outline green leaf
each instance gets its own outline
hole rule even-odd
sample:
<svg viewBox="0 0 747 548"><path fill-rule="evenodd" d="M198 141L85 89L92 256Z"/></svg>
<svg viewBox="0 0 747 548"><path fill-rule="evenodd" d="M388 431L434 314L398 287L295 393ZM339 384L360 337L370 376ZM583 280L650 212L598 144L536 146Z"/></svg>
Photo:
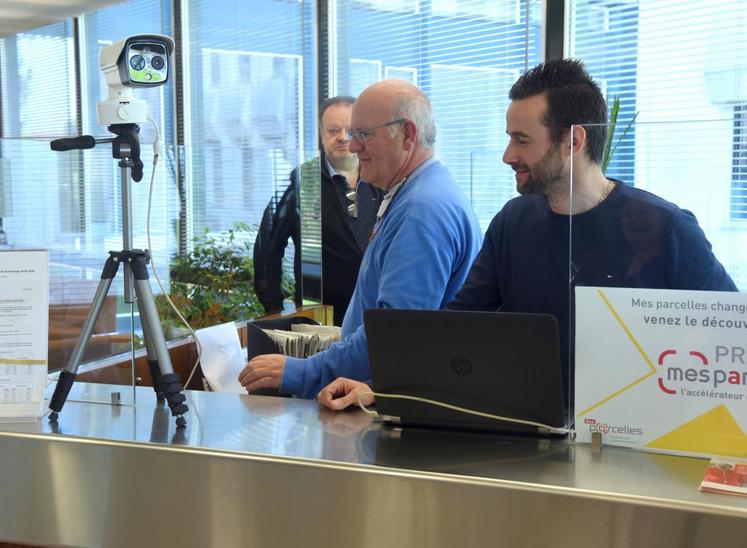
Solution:
<svg viewBox="0 0 747 548"><path fill-rule="evenodd" d="M609 107L608 124L608 133L602 163L602 172L606 173L608 166L612 159L619 145L623 140L633 125L639 113L638 111L626 125L621 136L616 141L614 140L620 108L620 100L619 96L615 96L612 101L612 105Z"/></svg>

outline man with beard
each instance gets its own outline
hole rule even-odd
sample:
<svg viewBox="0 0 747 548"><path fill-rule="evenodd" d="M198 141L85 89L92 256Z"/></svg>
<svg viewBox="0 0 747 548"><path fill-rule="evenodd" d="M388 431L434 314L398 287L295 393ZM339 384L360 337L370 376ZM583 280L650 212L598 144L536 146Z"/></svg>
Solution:
<svg viewBox="0 0 747 548"><path fill-rule="evenodd" d="M333 305L335 326L341 324L355 286L359 268L384 192L359 179L359 168L357 155L350 151L348 134L354 97L338 96L327 100L320 106L320 139L322 151L320 157L305 163L291 173L289 186L276 206L272 201L265 210L254 246L255 290L267 313L281 311L283 298L281 291L282 261L289 237L293 239L295 250L296 305L301 305L301 271L299 195L299 185L321 184L322 294L322 303Z"/></svg>
<svg viewBox="0 0 747 548"><path fill-rule="evenodd" d="M568 375L569 328L572 324L570 285L671 289L737 291L736 286L712 252L711 247L693 214L652 194L604 176L601 166L607 135L607 109L603 95L579 60L561 59L540 64L520 77L508 94L512 101L506 115L509 142L502 159L514 170L517 190L522 195L509 201L493 219L485 235L484 242L465 283L448 309L548 313L558 319L564 371ZM320 392L318 401L335 410L358 402L358 394L371 392L367 385L340 378ZM367 393L362 402L369 404L373 398Z"/></svg>

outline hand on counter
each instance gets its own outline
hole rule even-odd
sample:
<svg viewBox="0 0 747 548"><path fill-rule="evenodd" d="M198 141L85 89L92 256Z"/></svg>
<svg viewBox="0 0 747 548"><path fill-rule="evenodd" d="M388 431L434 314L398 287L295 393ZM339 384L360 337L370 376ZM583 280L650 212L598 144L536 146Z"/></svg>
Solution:
<svg viewBox="0 0 747 548"><path fill-rule="evenodd" d="M341 410L346 408L351 405L358 405L359 394L370 392L362 397L362 402L365 407L374 403L374 397L371 393L371 388L365 383L342 377L340 377L321 390L317 396L319 403L332 410Z"/></svg>
<svg viewBox="0 0 747 548"><path fill-rule="evenodd" d="M267 354L258 356L249 361L239 375L239 381L244 388L249 392L265 388L269 388L280 389L287 357L279 354Z"/></svg>

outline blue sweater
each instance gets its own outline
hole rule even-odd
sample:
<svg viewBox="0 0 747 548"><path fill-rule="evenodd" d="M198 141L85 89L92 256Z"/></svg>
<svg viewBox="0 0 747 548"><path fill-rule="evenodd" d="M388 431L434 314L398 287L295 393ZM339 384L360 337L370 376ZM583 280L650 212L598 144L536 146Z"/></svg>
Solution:
<svg viewBox="0 0 747 548"><path fill-rule="evenodd" d="M376 229L364 255L356 286L342 326L342 340L327 350L306 359L287 358L280 391L312 398L331 381L340 376L361 380L371 379L371 373L362 315L367 308L381 307L415 309L442 309L455 295L464 282L482 241L481 232L476 218L467 200L441 162L430 159L413 172L396 194Z"/></svg>
<svg viewBox="0 0 747 548"><path fill-rule="evenodd" d="M542 312L554 315L559 322L562 359L567 364L572 310L569 280L573 286L592 286L737 291L734 283L711 251L711 247L693 214L648 192L618 182L604 202L589 211L571 217L554 213L544 196L536 194L520 196L508 202L492 221L486 233L484 243L465 284L449 308L475 310L500 310L512 312ZM572 229L572 244L569 256L569 234Z"/></svg>

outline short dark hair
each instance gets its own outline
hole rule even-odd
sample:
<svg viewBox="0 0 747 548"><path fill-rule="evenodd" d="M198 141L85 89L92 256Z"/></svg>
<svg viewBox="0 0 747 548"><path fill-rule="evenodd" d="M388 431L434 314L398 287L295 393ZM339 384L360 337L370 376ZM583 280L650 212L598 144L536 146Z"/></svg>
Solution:
<svg viewBox="0 0 747 548"><path fill-rule="evenodd" d="M582 62L576 59L555 59L540 64L524 73L511 88L508 95L511 100L525 99L542 93L546 94L548 106L543 122L549 129L552 141L556 143L561 141L566 131L573 125L583 125L587 135L586 153L591 161L598 164L602 163L607 136L607 105L599 87L592 79L586 70ZM584 124L602 124L588 126Z"/></svg>
<svg viewBox="0 0 747 548"><path fill-rule="evenodd" d="M322 103L319 108L319 123L321 124L322 119L325 112L329 107L340 104L343 104L352 106L355 101L355 97L342 95L329 98Z"/></svg>

